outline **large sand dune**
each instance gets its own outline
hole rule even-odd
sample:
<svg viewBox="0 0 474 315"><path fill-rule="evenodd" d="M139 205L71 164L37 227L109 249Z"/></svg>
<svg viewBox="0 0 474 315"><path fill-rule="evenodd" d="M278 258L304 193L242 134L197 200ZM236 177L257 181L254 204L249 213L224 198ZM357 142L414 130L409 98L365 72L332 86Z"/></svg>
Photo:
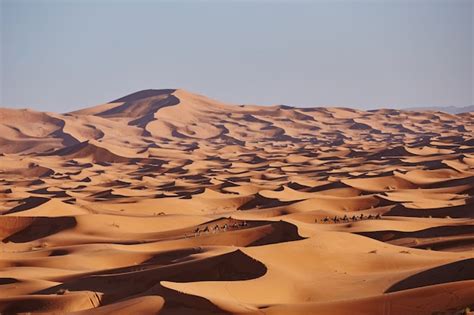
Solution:
<svg viewBox="0 0 474 315"><path fill-rule="evenodd" d="M64 114L0 108L0 314L28 313L135 314L460 314L474 306L474 112L455 115L432 111L405 111L386 109L365 111L343 108L302 108L227 104L181 90L144 90L98 106Z"/></svg>

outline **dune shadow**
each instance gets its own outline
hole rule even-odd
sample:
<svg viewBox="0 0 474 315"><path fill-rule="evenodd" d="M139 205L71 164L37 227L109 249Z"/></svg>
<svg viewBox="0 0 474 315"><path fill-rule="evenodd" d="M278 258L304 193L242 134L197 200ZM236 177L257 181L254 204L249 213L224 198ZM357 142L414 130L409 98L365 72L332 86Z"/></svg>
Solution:
<svg viewBox="0 0 474 315"><path fill-rule="evenodd" d="M447 217L456 218L474 218L474 213L472 210L474 203L470 202L466 204L458 206L446 207L430 209L413 209L405 207L401 204L397 204L386 213L383 215L388 216L394 216L417 217L428 217L443 218Z"/></svg>
<svg viewBox="0 0 474 315"><path fill-rule="evenodd" d="M67 281L62 284L33 293L41 295L54 294L65 290L72 291L92 291L105 293L101 303L106 304L135 295L140 294L160 286L161 281L183 282L206 281L238 281L254 279L263 276L267 271L267 266L238 250L220 255L188 260L184 259L194 252L194 250L182 250L180 251L158 254L150 260L141 264L125 268L119 268L96 273ZM182 257L184 261L173 262L168 259L175 259ZM153 261L158 262L171 262L166 265L154 264Z"/></svg>
<svg viewBox="0 0 474 315"><path fill-rule="evenodd" d="M146 98L164 95L173 93L177 90L173 89L149 89L145 90L141 90L112 101L108 103L127 102L131 102Z"/></svg>
<svg viewBox="0 0 474 315"><path fill-rule="evenodd" d="M24 199L23 199L21 204L7 211L5 214L10 214L27 210L32 209L41 205L49 201L50 199L51 198L39 197L29 197Z"/></svg>
<svg viewBox="0 0 474 315"><path fill-rule="evenodd" d="M455 226L444 226L434 227L422 230L410 232L405 232L393 230L374 231L366 232L358 232L354 233L384 242L388 242L395 245L403 246L413 248L437 250L451 250L473 246L474 246L474 226L470 225L459 225Z"/></svg>
<svg viewBox="0 0 474 315"><path fill-rule="evenodd" d="M265 236L246 246L259 246L280 243L285 242L296 241L306 239L299 235L297 226L293 224L283 221L276 222L272 222L271 224L273 228L271 233L266 234Z"/></svg>
<svg viewBox="0 0 474 315"><path fill-rule="evenodd" d="M76 219L73 217L35 217L31 223L25 228L3 239L2 242L24 243L39 239L65 230L70 229L76 226Z"/></svg>
<svg viewBox="0 0 474 315"><path fill-rule="evenodd" d="M439 226L412 232L407 232L392 230L377 231L363 232L356 232L355 234L366 236L377 240L386 242L403 238L428 238L443 237L461 235L474 235L474 225L458 225L454 226Z"/></svg>
<svg viewBox="0 0 474 315"><path fill-rule="evenodd" d="M268 208L279 207L289 205L295 202L296 201L281 201L275 198L269 198L265 197L258 193L256 194L255 194L253 199L247 202L240 206L237 210L251 210L257 208Z"/></svg>
<svg viewBox="0 0 474 315"><path fill-rule="evenodd" d="M10 284L17 283L20 281L14 278L10 278L6 277L4 278L0 278L0 285L5 285Z"/></svg>
<svg viewBox="0 0 474 315"><path fill-rule="evenodd" d="M426 270L411 276L394 284L385 291L385 293L389 293L399 291L440 284L459 281L470 280L474 280L474 258L470 258L464 260L458 261Z"/></svg>

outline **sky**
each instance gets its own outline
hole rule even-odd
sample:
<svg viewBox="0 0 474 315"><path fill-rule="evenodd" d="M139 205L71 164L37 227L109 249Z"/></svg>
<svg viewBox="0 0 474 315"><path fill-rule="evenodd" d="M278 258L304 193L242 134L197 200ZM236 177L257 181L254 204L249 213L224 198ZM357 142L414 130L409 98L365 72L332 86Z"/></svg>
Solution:
<svg viewBox="0 0 474 315"><path fill-rule="evenodd" d="M266 105L281 104L305 107L316 106L344 106L366 109L384 107L398 108L420 106L465 106L474 104L474 29L474 0L409 0L219 1L63 0L0 0L1 19L0 80L0 107L31 108L44 111L65 112L104 103L142 89L181 88L229 103Z"/></svg>

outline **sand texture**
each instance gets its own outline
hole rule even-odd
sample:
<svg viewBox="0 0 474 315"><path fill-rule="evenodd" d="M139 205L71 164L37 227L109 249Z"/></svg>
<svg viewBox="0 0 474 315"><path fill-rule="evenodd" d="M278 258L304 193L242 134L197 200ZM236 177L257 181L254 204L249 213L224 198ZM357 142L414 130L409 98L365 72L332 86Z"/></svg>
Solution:
<svg viewBox="0 0 474 315"><path fill-rule="evenodd" d="M0 313L155 314L461 314L474 304L474 112L455 115L432 111L405 111L384 109L367 111L343 108L302 108L227 104L181 90L144 90L99 106L64 114L1 108L0 118Z"/></svg>

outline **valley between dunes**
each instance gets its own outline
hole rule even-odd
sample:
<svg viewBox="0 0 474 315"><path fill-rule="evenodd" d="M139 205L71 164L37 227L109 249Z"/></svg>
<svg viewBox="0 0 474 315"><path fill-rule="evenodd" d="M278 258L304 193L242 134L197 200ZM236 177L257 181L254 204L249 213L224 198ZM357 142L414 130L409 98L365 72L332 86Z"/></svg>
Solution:
<svg viewBox="0 0 474 315"><path fill-rule="evenodd" d="M64 114L0 108L0 313L151 314L462 314L474 304L474 112L455 115L439 112L406 111L386 109L366 111L343 108L296 108L288 106L230 105L182 90L144 90L102 105Z"/></svg>

